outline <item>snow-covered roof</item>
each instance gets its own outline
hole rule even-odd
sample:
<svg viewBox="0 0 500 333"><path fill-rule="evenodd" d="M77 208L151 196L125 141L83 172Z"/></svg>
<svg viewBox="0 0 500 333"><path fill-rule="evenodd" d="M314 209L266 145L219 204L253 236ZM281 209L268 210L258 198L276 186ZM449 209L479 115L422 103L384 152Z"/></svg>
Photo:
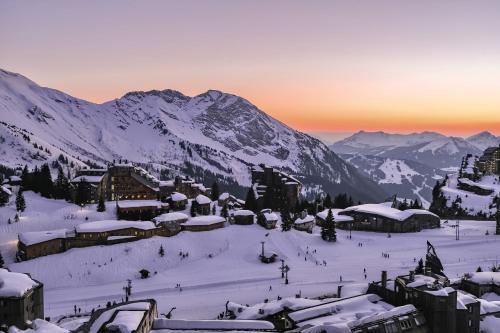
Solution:
<svg viewBox="0 0 500 333"><path fill-rule="evenodd" d="M106 328L114 331L115 330L122 333L129 333L134 332L138 329L141 322L146 312L147 311L133 310L120 310L116 315L110 323L106 324Z"/></svg>
<svg viewBox="0 0 500 333"><path fill-rule="evenodd" d="M403 211L387 206L383 204L364 204L360 205L349 207L340 212L340 214L347 212L357 212L370 214L377 215L396 220L403 221L414 215L430 215L438 217L438 216L428 211L419 209L410 209Z"/></svg>
<svg viewBox="0 0 500 333"><path fill-rule="evenodd" d="M278 216L274 213L273 212L269 213L265 213L263 214L265 219L267 220L265 221L276 221L278 220Z"/></svg>
<svg viewBox="0 0 500 333"><path fill-rule="evenodd" d="M69 231L68 229L56 229L58 230L41 231L37 231L20 233L18 236L19 241L27 246L48 241L56 239L66 238Z"/></svg>
<svg viewBox="0 0 500 333"><path fill-rule="evenodd" d="M141 311L139 310L148 311L151 306L149 302L133 302L131 303L122 305L108 310L101 313L99 317L94 321L89 330L89 333L97 333L105 323L109 321L115 312L119 310L128 310Z"/></svg>
<svg viewBox="0 0 500 333"><path fill-rule="evenodd" d="M165 181L159 181L159 185L163 187L172 187L176 186L174 184L174 180L169 180Z"/></svg>
<svg viewBox="0 0 500 333"><path fill-rule="evenodd" d="M173 194L172 192L171 199L172 201L177 202L187 200L187 196L183 194L178 192L174 192Z"/></svg>
<svg viewBox="0 0 500 333"><path fill-rule="evenodd" d="M77 183L81 181L85 181L89 183L100 183L102 180L104 176L105 175L93 176L86 175L82 175L76 177L71 180L72 183Z"/></svg>
<svg viewBox="0 0 500 333"><path fill-rule="evenodd" d="M338 213L342 211L341 209L331 209L335 222L346 222L353 221L353 219L351 216L345 215L339 215ZM323 220L327 220L326 219L329 209L326 209L318 213L315 215Z"/></svg>
<svg viewBox="0 0 500 333"><path fill-rule="evenodd" d="M255 215L253 211L249 210L247 210L241 209L243 210L238 210L234 211L233 215L236 216L253 216Z"/></svg>
<svg viewBox="0 0 500 333"><path fill-rule="evenodd" d="M14 176L10 176L9 179L12 182L18 182L22 180L19 176L13 175Z"/></svg>
<svg viewBox="0 0 500 333"><path fill-rule="evenodd" d="M206 187L203 184L199 183L194 183L191 186L194 188L198 188L200 191L204 192L206 191Z"/></svg>
<svg viewBox="0 0 500 333"><path fill-rule="evenodd" d="M166 204L156 200L120 200L122 201L117 201L117 206L120 208L126 208L145 207L153 207L160 208Z"/></svg>
<svg viewBox="0 0 500 333"><path fill-rule="evenodd" d="M1 185L0 188L0 190L4 192L5 193L10 196L11 195L12 195L11 189L10 191L6 186Z"/></svg>
<svg viewBox="0 0 500 333"><path fill-rule="evenodd" d="M475 283L482 284L493 284L500 285L500 272L474 272L476 273L472 273L470 278L468 279L471 281Z"/></svg>
<svg viewBox="0 0 500 333"><path fill-rule="evenodd" d="M387 311L382 312L362 318L362 319L352 322L349 326L353 327L362 325L377 321L387 320L393 317L397 317L412 313L416 311L415 305L410 304L396 307Z"/></svg>
<svg viewBox="0 0 500 333"><path fill-rule="evenodd" d="M102 221L97 221L84 223L76 226L76 231L81 233L86 232L102 232L130 228L134 228L144 230L150 230L156 228L153 222L147 221L138 221L116 220L104 220Z"/></svg>
<svg viewBox="0 0 500 333"><path fill-rule="evenodd" d="M297 310L321 304L323 301L301 298L288 297L290 298L284 298L280 300L273 300L266 303L261 303L246 307L247 306L232 302L228 302L228 309L232 311L238 320L247 320L258 319L278 313L286 308L292 310Z"/></svg>
<svg viewBox="0 0 500 333"><path fill-rule="evenodd" d="M423 286L429 285L434 283L437 280L433 277L424 275L416 274L413 281L409 283L407 283L407 286L413 288L417 288Z"/></svg>
<svg viewBox="0 0 500 333"><path fill-rule="evenodd" d="M32 323L31 328L27 328L26 330L22 330L17 328L11 327L8 332L11 333L69 333L69 331L60 327L56 325L41 319L35 319Z"/></svg>
<svg viewBox="0 0 500 333"><path fill-rule="evenodd" d="M153 329L187 330L274 330L274 325L270 322L259 320L195 320L179 319L175 320L162 318L154 320Z"/></svg>
<svg viewBox="0 0 500 333"><path fill-rule="evenodd" d="M462 183L471 186L476 187L489 191L495 191L496 189L495 187L482 184L475 182L467 178L459 178L457 179L458 183Z"/></svg>
<svg viewBox="0 0 500 333"><path fill-rule="evenodd" d="M229 198L229 193L225 192L221 194L218 199L223 201L224 200L230 199Z"/></svg>
<svg viewBox="0 0 500 333"><path fill-rule="evenodd" d="M201 205L204 204L209 204L211 203L211 199L204 195L200 194L195 198L195 199L197 203Z"/></svg>
<svg viewBox="0 0 500 333"><path fill-rule="evenodd" d="M154 218L153 220L158 223L163 222L168 222L182 220L186 220L189 218L188 215L185 214L180 212L172 212L168 213L162 214Z"/></svg>
<svg viewBox="0 0 500 333"><path fill-rule="evenodd" d="M30 278L27 274L15 272L8 271L7 269L0 268L0 297L19 297L23 296L26 292L35 287L39 285L37 282Z"/></svg>
<svg viewBox="0 0 500 333"><path fill-rule="evenodd" d="M224 217L213 215L208 215L206 216L198 216L190 218L189 220L183 223L182 224L182 225L187 226L195 226L210 225L219 223L227 221L223 218Z"/></svg>
<svg viewBox="0 0 500 333"><path fill-rule="evenodd" d="M314 216L310 215L307 215L303 218L298 218L293 222L296 224L303 224L310 223L314 222Z"/></svg>

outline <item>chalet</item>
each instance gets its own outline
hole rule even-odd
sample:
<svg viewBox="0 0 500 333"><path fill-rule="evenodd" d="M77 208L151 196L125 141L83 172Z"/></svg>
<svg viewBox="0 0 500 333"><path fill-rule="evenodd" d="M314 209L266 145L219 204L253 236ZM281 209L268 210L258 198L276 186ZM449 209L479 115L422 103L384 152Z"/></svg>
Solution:
<svg viewBox="0 0 500 333"><path fill-rule="evenodd" d="M153 219L153 223L154 222L158 228L164 229L164 232L157 234L163 236L172 236L176 234L181 231L181 224L187 221L190 218L186 214L178 212L169 212L171 213L166 213L158 216Z"/></svg>
<svg viewBox="0 0 500 333"><path fill-rule="evenodd" d="M67 229L60 229L58 230L20 233L18 236L18 250L16 255L19 260L28 260L42 256L59 253L66 251L66 244L65 239L73 234Z"/></svg>
<svg viewBox="0 0 500 333"><path fill-rule="evenodd" d="M201 194L209 196L210 192L203 184L197 183L192 179L188 177L177 176L174 180L174 187L176 192L182 193L189 198L194 198Z"/></svg>
<svg viewBox="0 0 500 333"><path fill-rule="evenodd" d="M130 163L114 163L108 167L107 178L107 187L106 192L108 200L158 200L160 195L159 188L160 184L158 180L144 169L140 167L135 166Z"/></svg>
<svg viewBox="0 0 500 333"><path fill-rule="evenodd" d="M276 228L276 225L278 221L278 216L269 209L263 209L258 213L257 218L257 223L267 229L272 229Z"/></svg>
<svg viewBox="0 0 500 333"><path fill-rule="evenodd" d="M217 202L218 206L222 207L227 204L228 204L230 195L228 192L223 192L219 197Z"/></svg>
<svg viewBox="0 0 500 333"><path fill-rule="evenodd" d="M8 202L11 195L12 195L12 191L5 185L0 185L0 206L2 203L6 203Z"/></svg>
<svg viewBox="0 0 500 333"><path fill-rule="evenodd" d="M195 199L194 199L196 203L196 210L198 214L203 215L209 215L211 211L211 199L206 196L202 194L198 194L200 195L197 195Z"/></svg>
<svg viewBox="0 0 500 333"><path fill-rule="evenodd" d="M278 170L272 167L261 164L262 165L252 167L251 171L252 183L252 187L257 203L258 209L268 208L274 210L279 210L282 206L286 206L289 211L293 211L299 202L302 184L294 177L284 172Z"/></svg>
<svg viewBox="0 0 500 333"><path fill-rule="evenodd" d="M402 211L391 207L385 204L365 204L349 207L337 213L340 216L344 215L352 217L353 221L350 226L354 230L362 230L399 233L404 232L415 232L423 229L440 228L440 218L436 215L428 211L420 209L410 209ZM338 228L345 228L346 224L339 224Z"/></svg>
<svg viewBox="0 0 500 333"><path fill-rule="evenodd" d="M250 225L254 224L255 215L252 211L248 210L237 210L232 213L231 218L232 223L239 225Z"/></svg>
<svg viewBox="0 0 500 333"><path fill-rule="evenodd" d="M43 284L31 278L28 274L13 272L0 267L0 329L15 326L21 329L27 329L28 323L38 318L44 319L44 309Z"/></svg>
<svg viewBox="0 0 500 333"><path fill-rule="evenodd" d="M181 225L182 230L189 231L197 232L204 231L208 231L224 227L226 221L223 217L214 215L209 215L207 216L199 216L190 218L190 219L182 224Z"/></svg>
<svg viewBox="0 0 500 333"><path fill-rule="evenodd" d="M117 211L117 215L119 219L137 220L150 220L155 217L167 211L169 207L168 203L164 203L160 201L154 200L122 200L116 202Z"/></svg>
<svg viewBox="0 0 500 333"><path fill-rule="evenodd" d="M225 205L227 205L229 209L242 209L245 205L245 201L237 198L234 196L226 192L224 192L219 196L218 201L218 206L222 207Z"/></svg>
<svg viewBox="0 0 500 333"><path fill-rule="evenodd" d="M301 231L306 231L304 232L312 233L315 219L314 216L310 215L307 214L307 211L302 211L299 215L295 220L293 225L294 229Z"/></svg>
<svg viewBox="0 0 500 333"><path fill-rule="evenodd" d="M97 203L101 195L104 199L106 196L105 192L106 188L106 175L91 175L84 174L77 176L70 181L70 195L73 201L77 201L77 196L80 191L84 192L81 194L85 199L85 203Z"/></svg>
<svg viewBox="0 0 500 333"><path fill-rule="evenodd" d="M156 235L157 229L154 223L146 221L130 221L104 220L84 223L76 226L75 229L75 245L85 243L88 241L95 245L99 244L103 245L110 242L115 243L115 241L128 240L126 241L148 238Z"/></svg>
<svg viewBox="0 0 500 333"><path fill-rule="evenodd" d="M463 278L460 285L460 288L467 292L476 296L476 297L480 297L487 293L495 293L500 296L500 272L475 272Z"/></svg>
<svg viewBox="0 0 500 333"><path fill-rule="evenodd" d="M170 197L170 200L168 200L173 210L182 210L186 209L186 206L188 202L188 199L186 195L178 192L173 192Z"/></svg>
<svg viewBox="0 0 500 333"><path fill-rule="evenodd" d="M152 330L154 321L158 314L156 302L154 299L146 299L120 303L107 308L96 310L91 316L90 320L72 332L83 333L121 333L125 332L144 333L148 333Z"/></svg>

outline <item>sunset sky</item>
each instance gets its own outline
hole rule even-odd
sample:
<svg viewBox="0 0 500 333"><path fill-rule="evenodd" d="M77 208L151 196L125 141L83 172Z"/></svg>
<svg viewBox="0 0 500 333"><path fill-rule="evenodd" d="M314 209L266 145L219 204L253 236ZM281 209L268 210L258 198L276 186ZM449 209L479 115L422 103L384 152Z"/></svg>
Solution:
<svg viewBox="0 0 500 333"><path fill-rule="evenodd" d="M500 1L206 1L0 1L0 68L23 74L36 82L94 102L102 102L121 96L129 91L171 88L192 96L213 88L243 96L268 113L293 127L304 131L345 132L382 130L392 132L436 131L456 135L468 135L484 130L500 135Z"/></svg>

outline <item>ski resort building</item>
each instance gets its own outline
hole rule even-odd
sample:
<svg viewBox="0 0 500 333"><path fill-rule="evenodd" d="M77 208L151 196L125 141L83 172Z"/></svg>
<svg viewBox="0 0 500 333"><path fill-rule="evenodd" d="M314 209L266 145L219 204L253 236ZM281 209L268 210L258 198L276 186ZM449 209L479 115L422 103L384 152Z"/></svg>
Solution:
<svg viewBox="0 0 500 333"><path fill-rule="evenodd" d="M28 260L42 256L64 252L67 248L66 241L67 238L73 235L69 229L60 229L59 230L26 232L18 235L18 245L17 260Z"/></svg>
<svg viewBox="0 0 500 333"><path fill-rule="evenodd" d="M314 225L315 220L314 216L310 215L307 214L307 211L302 211L299 215L295 220L293 225L294 229L301 231L306 231L304 232L312 233L312 232Z"/></svg>
<svg viewBox="0 0 500 333"><path fill-rule="evenodd" d="M190 219L182 224L181 225L182 230L190 231L195 232L209 231L221 228L224 228L226 220L223 217L214 215L208 215L206 216L199 216L190 218Z"/></svg>
<svg viewBox="0 0 500 333"><path fill-rule="evenodd" d="M258 213L257 218L257 223L267 229L272 229L276 228L276 225L278 221L278 216L269 209L263 209Z"/></svg>
<svg viewBox="0 0 500 333"><path fill-rule="evenodd" d="M352 227L352 230L361 230L398 233L407 232L416 232L423 229L440 228L440 219L437 215L425 210L419 209L410 209L402 211L383 204L365 204L349 207L337 213L340 216L349 216L353 218L353 223L339 223L338 227L342 229L347 226Z"/></svg>
<svg viewBox="0 0 500 333"><path fill-rule="evenodd" d="M114 163L108 167L107 178L108 176L107 187L107 199L112 201L117 200L155 200L159 199L159 188L160 184L158 180L141 167L137 167L129 163Z"/></svg>
<svg viewBox="0 0 500 333"><path fill-rule="evenodd" d="M339 215L339 212L343 211L342 210L342 209L331 209L332 213L332 215L336 224L336 226L342 229L348 229L350 224L353 223L354 219L351 216L347 215ZM315 224L320 227L323 226L326 220L329 210L330 209L326 209L322 211L317 213L315 217Z"/></svg>
<svg viewBox="0 0 500 333"><path fill-rule="evenodd" d="M410 304L421 310L425 317L430 332L467 333L479 333L479 329L481 313L481 304L479 300L457 289L451 287L448 279L442 276L434 274L429 272L424 275L415 274L412 270L409 275L399 276L394 280L387 280L387 271L383 271L381 281L369 284L368 292L377 294L390 304L397 306L401 306Z"/></svg>
<svg viewBox="0 0 500 333"><path fill-rule="evenodd" d="M77 195L82 195L85 202L88 203L97 203L100 197L106 198L107 178L107 169L81 169L76 172L75 178L71 179L70 184L70 195L73 201L77 200ZM82 191L84 193L79 194L78 191Z"/></svg>
<svg viewBox="0 0 500 333"><path fill-rule="evenodd" d="M290 211L294 211L299 203L302 184L294 177L278 170L272 167L261 164L261 165L252 167L251 173L252 185L257 204L257 209L260 210L265 208L269 208L273 210L279 210L284 206Z"/></svg>
<svg viewBox="0 0 500 333"><path fill-rule="evenodd" d="M155 217L165 212L169 209L169 205L170 204L155 200L124 200L120 201L116 201L117 215L119 219L134 220L150 220Z"/></svg>
<svg viewBox="0 0 500 333"><path fill-rule="evenodd" d="M461 282L461 289L470 293L477 297L480 297L487 293L495 293L500 296L500 272L475 272L464 278Z"/></svg>
<svg viewBox="0 0 500 333"><path fill-rule="evenodd" d="M203 215L209 215L211 211L211 199L206 196L202 194L198 194L194 200L195 200L196 204L196 210L198 214Z"/></svg>
<svg viewBox="0 0 500 333"><path fill-rule="evenodd" d="M173 192L170 197L169 202L173 210L183 210L187 207L188 199L186 195L182 193L177 192Z"/></svg>
<svg viewBox="0 0 500 333"><path fill-rule="evenodd" d="M477 162L476 166L481 173L486 174L493 174L500 175L500 145L496 147L490 147L485 150L482 155Z"/></svg>
<svg viewBox="0 0 500 333"><path fill-rule="evenodd" d="M245 205L245 201L237 198L234 196L226 192L223 192L219 197L217 202L218 206L222 207L225 205L227 205L229 209L239 209L244 207Z"/></svg>
<svg viewBox="0 0 500 333"><path fill-rule="evenodd" d="M0 329L14 326L23 329L27 329L28 323L38 318L44 318L43 284L31 278L28 274L13 272L6 269L0 268Z"/></svg>

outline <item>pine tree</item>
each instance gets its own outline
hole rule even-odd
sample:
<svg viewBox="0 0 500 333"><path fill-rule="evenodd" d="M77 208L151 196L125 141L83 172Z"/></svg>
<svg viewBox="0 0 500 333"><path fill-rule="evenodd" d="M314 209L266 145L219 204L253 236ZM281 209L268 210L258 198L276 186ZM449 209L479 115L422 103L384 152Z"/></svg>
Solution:
<svg viewBox="0 0 500 333"><path fill-rule="evenodd" d="M287 231L291 230L293 222L291 216L291 215L286 205L283 205L280 211L281 217L281 227L282 231Z"/></svg>
<svg viewBox="0 0 500 333"><path fill-rule="evenodd" d="M26 207L25 199L24 198L23 194L21 190L19 190L16 197L16 210L20 212L24 212Z"/></svg>
<svg viewBox="0 0 500 333"><path fill-rule="evenodd" d="M76 204L80 206L85 205L89 200L88 189L89 185L85 178L83 178L76 184L76 188L75 203Z"/></svg>
<svg viewBox="0 0 500 333"><path fill-rule="evenodd" d="M58 166L58 175L55 182L54 183L54 190L53 192L54 198L60 199L64 199L68 200L69 198L69 182L67 178L64 174L62 167Z"/></svg>
<svg viewBox="0 0 500 333"><path fill-rule="evenodd" d="M336 231L335 222L332 211L330 208L324 223L323 224L321 230L321 238L326 241L333 242L337 241L336 240Z"/></svg>
<svg viewBox="0 0 500 333"><path fill-rule="evenodd" d="M0 251L0 268L4 268L5 263L1 253Z"/></svg>
<svg viewBox="0 0 500 333"><path fill-rule="evenodd" d="M17 222L19 222L19 218L20 219L18 214L16 212L15 218L14 216L14 221Z"/></svg>
<svg viewBox="0 0 500 333"><path fill-rule="evenodd" d="M195 217L196 215L197 209L197 205L198 205L196 201L194 200L192 200L190 209L190 213L192 217Z"/></svg>
<svg viewBox="0 0 500 333"><path fill-rule="evenodd" d="M163 257L165 253L163 246L161 245L158 254L159 252L160 257Z"/></svg>
<svg viewBox="0 0 500 333"><path fill-rule="evenodd" d="M45 163L46 164L43 164L40 170L39 179L39 184L38 182L40 195L47 198L51 198L53 195L53 184L49 165Z"/></svg>
<svg viewBox="0 0 500 333"><path fill-rule="evenodd" d="M215 215L216 213L216 204L212 205L212 215Z"/></svg>
<svg viewBox="0 0 500 333"><path fill-rule="evenodd" d="M252 187L250 187L247 193L245 204L245 209L253 211L255 213L257 209L257 203L256 199L255 194Z"/></svg>
<svg viewBox="0 0 500 333"><path fill-rule="evenodd" d="M101 192L99 199L97 207L97 212L104 212L106 209L104 198L104 197Z"/></svg>
<svg viewBox="0 0 500 333"><path fill-rule="evenodd" d="M213 184L212 183L211 193L211 197L212 201L214 201L218 200L219 196L219 187L217 182L215 180Z"/></svg>
<svg viewBox="0 0 500 333"><path fill-rule="evenodd" d="M478 266L477 270L475 271L478 272L482 272L483 271L481 267L482 266Z"/></svg>
<svg viewBox="0 0 500 333"><path fill-rule="evenodd" d="M327 193L326 198L325 196L324 202L323 204L325 208L332 208L333 202L332 204L332 199L329 193Z"/></svg>

